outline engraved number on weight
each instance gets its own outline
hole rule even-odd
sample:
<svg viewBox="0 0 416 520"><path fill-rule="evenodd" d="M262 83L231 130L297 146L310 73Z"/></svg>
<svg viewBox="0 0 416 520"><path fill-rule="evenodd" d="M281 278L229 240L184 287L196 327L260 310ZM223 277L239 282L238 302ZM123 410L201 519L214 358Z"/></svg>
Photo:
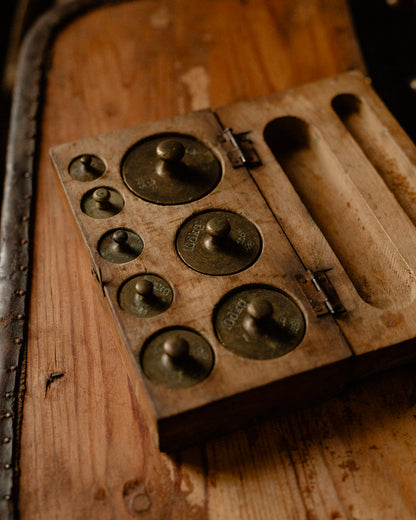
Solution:
<svg viewBox="0 0 416 520"><path fill-rule="evenodd" d="M144 317L148 314L148 309L147 309L140 305L139 304L136 308L137 314Z"/></svg>
<svg viewBox="0 0 416 520"><path fill-rule="evenodd" d="M147 188L151 188L155 186L156 184L155 180L150 178L146 178L148 179L140 179L136 181L136 188L140 190Z"/></svg>
<svg viewBox="0 0 416 520"><path fill-rule="evenodd" d="M159 282L155 282L153 285L154 290L155 292L159 292L162 296L166 297L170 295L170 289Z"/></svg>
<svg viewBox="0 0 416 520"><path fill-rule="evenodd" d="M243 299L239 299L235 306L230 309L226 314L226 316L222 321L224 328L230 332L233 328L241 313L248 305L247 301Z"/></svg>
<svg viewBox="0 0 416 520"><path fill-rule="evenodd" d="M186 234L185 239L184 250L191 251L193 251L197 243L200 232L204 230L205 226L202 224L194 223L190 231Z"/></svg>
<svg viewBox="0 0 416 520"><path fill-rule="evenodd" d="M240 245L243 249L244 251L248 253L255 245L255 243L246 236L248 235L244 232L240 232L236 240L236 243Z"/></svg>

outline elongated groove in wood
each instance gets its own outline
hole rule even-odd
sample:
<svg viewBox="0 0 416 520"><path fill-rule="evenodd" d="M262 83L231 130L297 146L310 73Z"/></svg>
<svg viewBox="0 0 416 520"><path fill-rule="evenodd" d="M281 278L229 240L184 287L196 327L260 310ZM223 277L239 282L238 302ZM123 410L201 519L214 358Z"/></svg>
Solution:
<svg viewBox="0 0 416 520"><path fill-rule="evenodd" d="M362 299L377 308L400 309L410 305L416 297L416 277L391 238L377 220L370 208L333 152L318 129L302 120L295 117L281 117L270 122L266 127L264 133L266 141L291 182L338 257ZM342 230L339 226L342 218Z"/></svg>

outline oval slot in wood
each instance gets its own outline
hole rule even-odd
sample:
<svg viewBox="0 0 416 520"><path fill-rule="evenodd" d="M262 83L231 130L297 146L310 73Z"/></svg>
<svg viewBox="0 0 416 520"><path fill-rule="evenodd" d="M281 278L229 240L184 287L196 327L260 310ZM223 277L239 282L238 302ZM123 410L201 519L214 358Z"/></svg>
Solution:
<svg viewBox="0 0 416 520"><path fill-rule="evenodd" d="M416 293L416 277L347 174L339 161L316 128L295 117L282 117L272 121L265 127L264 136L266 142L308 210L337 256L362 299L372 306L385 309L398 309L406 307L414 301Z"/></svg>
<svg viewBox="0 0 416 520"><path fill-rule="evenodd" d="M344 125L382 178L398 202L414 224L416 224L416 169L385 127L365 101L352 94L339 94L332 101L332 106Z"/></svg>

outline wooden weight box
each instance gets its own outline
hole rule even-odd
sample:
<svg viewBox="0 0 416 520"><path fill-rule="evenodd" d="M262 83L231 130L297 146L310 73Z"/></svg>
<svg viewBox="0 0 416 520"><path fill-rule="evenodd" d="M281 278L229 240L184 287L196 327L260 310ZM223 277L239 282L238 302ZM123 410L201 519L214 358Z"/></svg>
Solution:
<svg viewBox="0 0 416 520"><path fill-rule="evenodd" d="M351 381L414 357L416 279L415 184L416 149L372 90L367 79L356 71L300 87L213 110L205 110L149 123L54 147L50 153L91 254L94 272L109 303L121 338L122 354L138 399L146 408L147 418L162 450L172 450L241 425L267 414L286 411L341 390Z"/></svg>

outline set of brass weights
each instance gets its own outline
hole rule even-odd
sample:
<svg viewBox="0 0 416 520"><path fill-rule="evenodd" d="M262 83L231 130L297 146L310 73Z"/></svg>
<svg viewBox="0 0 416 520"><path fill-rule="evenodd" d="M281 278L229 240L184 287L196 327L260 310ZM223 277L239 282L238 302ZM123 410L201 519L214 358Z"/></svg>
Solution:
<svg viewBox="0 0 416 520"><path fill-rule="evenodd" d="M202 198L212 191L220 181L222 172L220 161L204 143L188 135L180 134L160 134L140 141L129 150L122 161L121 174L126 187L137 196L148 202L161 205L187 204ZM286 354L299 344L305 334L305 322L302 312L289 296L274 287L262 285L246 285L235 289L221 298L213 314L213 324L217 338L225 348L240 356L257 360L272 359ZM176 250L182 261L190 268L205 275L222 276L238 273L252 265L262 252L262 239L257 227L244 216L222 209L210 210L189 217L179 228L176 235ZM141 353L141 363L144 373L155 383L172 388L187 388L207 378L214 364L214 355L210 344L197 331L182 327L173 327L159 331L146 341ZM118 292L118 303L121 309L142 319L150 318L166 311L173 301L173 290L168 281L156 274L136 274L122 283ZM142 239L135 231L120 228L110 230L103 235L98 244L98 252L106 261L119 264L133 261L142 253L144 246ZM120 213L124 205L124 199L118 191L111 188L101 187L86 192L81 201L81 210L91 218L104 219ZM105 165L97 156L83 155L73 160L68 169L72 177L80 182L98 179L105 171Z"/></svg>

